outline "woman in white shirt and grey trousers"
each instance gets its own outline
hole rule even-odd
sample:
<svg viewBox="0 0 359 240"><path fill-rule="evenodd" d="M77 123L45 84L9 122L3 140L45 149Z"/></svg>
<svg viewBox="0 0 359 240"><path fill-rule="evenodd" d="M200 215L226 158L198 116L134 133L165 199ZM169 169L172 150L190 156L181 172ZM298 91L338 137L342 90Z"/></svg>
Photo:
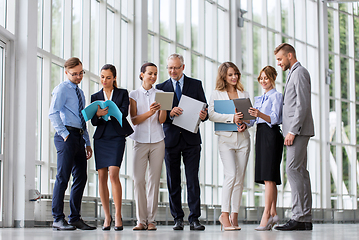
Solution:
<svg viewBox="0 0 359 240"><path fill-rule="evenodd" d="M134 133L129 137L135 141L133 147L134 153L133 164L134 190L136 205L136 210L137 224L132 230L157 230L156 225L155 218L158 206L158 199L161 171L165 152L164 133L161 125L166 119L166 110L160 110L160 104L155 102L155 93L162 90L154 89L153 85L157 79L157 66L152 63L144 63L141 68L140 78L143 82L140 88L131 92L129 96L130 100L130 114L132 122L134 125ZM147 164L149 164L148 175L148 193L146 197L146 174Z"/></svg>
<svg viewBox="0 0 359 240"><path fill-rule="evenodd" d="M239 98L249 98L249 94L245 91L241 82L241 73L235 64L231 62L224 62L219 67L216 82L216 88L212 94L208 110L210 120L214 122L225 123L233 123L237 124L237 131L216 131L215 134L218 135L218 144L219 154L223 164L224 178L222 192L222 213L219 220L225 231L232 230L238 230L242 229L238 225L238 216L242 195L244 182L244 178L250 150L250 136L247 130L246 124L242 122L243 114L239 112L232 114L222 114L214 111L214 100L227 100Z"/></svg>

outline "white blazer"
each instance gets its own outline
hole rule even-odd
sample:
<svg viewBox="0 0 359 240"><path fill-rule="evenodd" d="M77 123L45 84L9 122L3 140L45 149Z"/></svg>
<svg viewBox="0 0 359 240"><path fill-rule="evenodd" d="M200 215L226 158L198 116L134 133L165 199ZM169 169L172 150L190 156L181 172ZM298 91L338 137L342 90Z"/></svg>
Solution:
<svg viewBox="0 0 359 240"><path fill-rule="evenodd" d="M234 114L221 114L214 111L214 100L230 100L227 91L224 91L214 90L211 96L208 109L209 119L210 121L222 123L233 123ZM235 133L237 132L223 131L215 131L215 134L221 136L231 137L234 135L237 137ZM241 98L249 98L249 93L245 91L241 92L242 91L237 90L238 97ZM244 134L244 137L249 137L249 133L246 129L242 134Z"/></svg>

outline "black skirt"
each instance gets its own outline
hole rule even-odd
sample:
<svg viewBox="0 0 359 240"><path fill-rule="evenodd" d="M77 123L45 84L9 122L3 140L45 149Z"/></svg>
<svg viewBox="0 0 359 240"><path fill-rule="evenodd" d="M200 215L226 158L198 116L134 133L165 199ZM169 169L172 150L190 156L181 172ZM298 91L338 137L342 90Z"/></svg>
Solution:
<svg viewBox="0 0 359 240"><path fill-rule="evenodd" d="M281 184L280 169L280 165L282 157L283 148L284 140L280 129L278 125L273 125L271 129L266 123L261 123L257 125L256 139L255 148L256 157L255 155L255 182L257 183L264 184L264 181L272 181L276 182L276 186Z"/></svg>
<svg viewBox="0 0 359 240"><path fill-rule="evenodd" d="M110 166L116 166L120 167L122 162L123 157L125 148L125 136L119 136L111 121L117 121L115 120L109 120L106 124L102 137L98 139L94 139L94 152L95 158L96 170L103 168L107 168Z"/></svg>

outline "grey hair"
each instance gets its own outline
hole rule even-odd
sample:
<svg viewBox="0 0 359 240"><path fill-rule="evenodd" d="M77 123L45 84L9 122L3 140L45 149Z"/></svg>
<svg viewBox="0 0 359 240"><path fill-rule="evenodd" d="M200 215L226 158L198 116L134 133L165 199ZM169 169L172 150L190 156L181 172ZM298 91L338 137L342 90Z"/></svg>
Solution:
<svg viewBox="0 0 359 240"><path fill-rule="evenodd" d="M184 64L184 60L183 56L177 53L174 53L172 54L168 57L167 61L171 59L178 58L180 61L182 66Z"/></svg>

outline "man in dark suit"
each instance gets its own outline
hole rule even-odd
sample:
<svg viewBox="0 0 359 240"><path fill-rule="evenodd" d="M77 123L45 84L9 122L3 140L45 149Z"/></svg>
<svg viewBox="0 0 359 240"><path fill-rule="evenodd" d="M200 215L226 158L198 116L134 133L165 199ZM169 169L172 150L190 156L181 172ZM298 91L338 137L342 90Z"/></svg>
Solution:
<svg viewBox="0 0 359 240"><path fill-rule="evenodd" d="M167 63L167 67L170 78L164 82L155 87L166 92L175 92L173 100L173 107L171 111L167 111L167 118L163 126L165 134L165 159L167 174L167 182L169 193L170 208L175 224L173 230L184 230L183 220L184 214L181 201L181 173L180 169L181 161L181 154L183 157L183 162L185 166L185 171L187 183L188 203L190 214L188 218L191 230L203 230L206 228L199 222L200 212L200 191L198 175L201 146L201 139L199 131L195 134L172 124L174 117L181 115L183 110L177 106L182 94L203 102L207 103L201 81L184 76L183 71L185 66L183 56L177 54L173 54L168 57ZM207 111L202 111L198 113L201 120L203 121L208 120Z"/></svg>

